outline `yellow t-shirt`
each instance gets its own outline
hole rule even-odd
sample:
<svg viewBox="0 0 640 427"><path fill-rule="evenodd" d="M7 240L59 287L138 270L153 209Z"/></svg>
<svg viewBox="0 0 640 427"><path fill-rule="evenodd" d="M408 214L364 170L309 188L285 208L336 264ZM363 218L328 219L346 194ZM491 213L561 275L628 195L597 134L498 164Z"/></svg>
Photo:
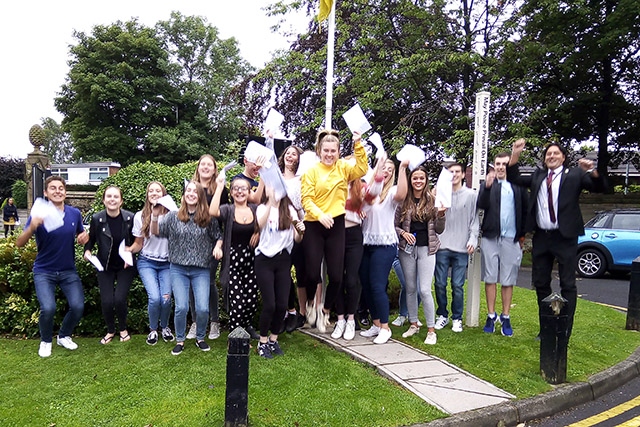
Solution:
<svg viewBox="0 0 640 427"><path fill-rule="evenodd" d="M336 217L345 213L345 206L349 181L360 178L366 174L368 167L366 152L361 141L355 144L354 149L356 164L354 165L343 159L338 159L334 165L329 167L321 162L308 170L301 178L301 189L302 203L305 213L305 221L318 221L321 215L326 213L332 217Z"/></svg>

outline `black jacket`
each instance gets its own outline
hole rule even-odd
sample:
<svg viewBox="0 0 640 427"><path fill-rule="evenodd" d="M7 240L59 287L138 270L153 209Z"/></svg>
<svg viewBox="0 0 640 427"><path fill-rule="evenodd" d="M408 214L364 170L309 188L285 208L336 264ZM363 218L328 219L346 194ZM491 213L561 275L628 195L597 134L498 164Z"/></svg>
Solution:
<svg viewBox="0 0 640 427"><path fill-rule="evenodd" d="M482 226L482 236L492 238L499 236L501 232L500 225L501 191L502 184L496 179L488 190L482 182L477 201L477 207L484 210L484 214ZM514 194L516 235L513 242L517 241L526 234L525 228L528 205L528 193L526 188L513 184L511 186Z"/></svg>
<svg viewBox="0 0 640 427"><path fill-rule="evenodd" d="M18 211L16 205L10 205L7 203L4 208L3 211L3 221L8 222L9 222L13 217L15 221L18 221Z"/></svg>
<svg viewBox="0 0 640 427"><path fill-rule="evenodd" d="M113 240L107 221L107 214L105 209L93 215L91 220L89 234L89 240L85 245L85 250L92 250L97 242L98 248L97 257L106 269L108 265L111 256L119 256L116 246L112 252ZM126 246L131 246L135 239L132 233L134 214L125 210L121 210L123 221L123 227L121 234L124 238Z"/></svg>

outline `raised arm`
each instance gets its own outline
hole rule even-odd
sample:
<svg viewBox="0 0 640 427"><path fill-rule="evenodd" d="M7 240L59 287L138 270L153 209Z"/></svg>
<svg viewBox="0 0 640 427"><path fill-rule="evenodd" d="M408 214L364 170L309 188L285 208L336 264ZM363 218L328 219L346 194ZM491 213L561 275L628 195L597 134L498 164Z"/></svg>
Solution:
<svg viewBox="0 0 640 427"><path fill-rule="evenodd" d="M213 195L210 205L209 210L209 214L214 217L218 218L220 215L220 204L221 196L225 183L225 178L223 175L219 175L216 179L216 189Z"/></svg>
<svg viewBox="0 0 640 427"><path fill-rule="evenodd" d="M397 203L401 202L407 197L408 187L407 175L406 170L410 160L406 159L401 162L399 169L398 176L398 180L396 193L394 197L394 201L399 202Z"/></svg>

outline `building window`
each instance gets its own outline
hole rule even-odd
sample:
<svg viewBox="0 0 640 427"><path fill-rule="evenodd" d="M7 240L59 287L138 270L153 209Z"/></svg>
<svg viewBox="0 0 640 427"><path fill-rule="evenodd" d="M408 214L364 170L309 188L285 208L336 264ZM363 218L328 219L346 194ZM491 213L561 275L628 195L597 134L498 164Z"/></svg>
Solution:
<svg viewBox="0 0 640 427"><path fill-rule="evenodd" d="M102 181L108 177L109 175L108 167L92 167L90 168L89 169L89 181Z"/></svg>
<svg viewBox="0 0 640 427"><path fill-rule="evenodd" d="M59 176L65 180L66 182L69 178L68 177L68 169L66 168L52 168L51 170L51 174L54 175Z"/></svg>

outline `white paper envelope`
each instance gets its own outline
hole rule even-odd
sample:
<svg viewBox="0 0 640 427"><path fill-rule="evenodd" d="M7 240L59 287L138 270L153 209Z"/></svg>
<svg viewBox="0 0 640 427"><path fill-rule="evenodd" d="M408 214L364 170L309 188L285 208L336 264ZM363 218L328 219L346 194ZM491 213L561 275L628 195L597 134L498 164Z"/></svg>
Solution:
<svg viewBox="0 0 640 427"><path fill-rule="evenodd" d="M265 120L264 125L264 131L270 130L275 136L277 134L283 121L284 121L284 116L273 108L271 108Z"/></svg>
<svg viewBox="0 0 640 427"><path fill-rule="evenodd" d="M105 270L97 257L98 256L92 255L91 256L89 259L89 262L94 265L97 270L101 272Z"/></svg>
<svg viewBox="0 0 640 427"><path fill-rule="evenodd" d="M266 160L262 167L270 168L275 158L275 154L273 151L259 143L254 141L250 141L247 146L245 150L244 157L248 160L255 163L255 162L260 156L265 157Z"/></svg>
<svg viewBox="0 0 640 427"><path fill-rule="evenodd" d="M385 151L384 148L380 135L376 132L371 135L368 139L368 140L376 149L376 153L375 158L379 158L383 156Z"/></svg>
<svg viewBox="0 0 640 427"><path fill-rule="evenodd" d="M411 171L417 167L421 164L426 160L426 155L423 150L416 146L411 144L407 144L397 153L396 157L401 163L408 158L409 162L408 168Z"/></svg>
<svg viewBox="0 0 640 427"><path fill-rule="evenodd" d="M156 203L160 204L166 208L170 211L178 211L178 207L172 197L168 194L158 199Z"/></svg>
<svg viewBox="0 0 640 427"><path fill-rule="evenodd" d="M63 212L60 212L51 202L41 198L37 198L32 207L30 214L32 218L43 218L43 225L48 233L64 225Z"/></svg>
<svg viewBox="0 0 640 427"><path fill-rule="evenodd" d="M119 247L118 251L120 256L124 261L124 262L130 266L133 266L133 255L130 251L125 251L125 242L126 241L122 240L119 246Z"/></svg>
<svg viewBox="0 0 640 427"><path fill-rule="evenodd" d="M363 134L372 128L370 124L364 114L359 104L356 104L343 114L343 117L352 133L354 132L358 132L362 135Z"/></svg>
<svg viewBox="0 0 640 427"><path fill-rule="evenodd" d="M452 182L453 174L448 169L443 167L442 171L441 171L436 184L436 195L435 206L438 208L442 207L449 208L451 207L452 191Z"/></svg>
<svg viewBox="0 0 640 427"><path fill-rule="evenodd" d="M298 169L295 176L300 176L304 174L308 170L314 166L319 162L319 159L315 152L311 151L305 151L300 155L299 160L299 164Z"/></svg>

